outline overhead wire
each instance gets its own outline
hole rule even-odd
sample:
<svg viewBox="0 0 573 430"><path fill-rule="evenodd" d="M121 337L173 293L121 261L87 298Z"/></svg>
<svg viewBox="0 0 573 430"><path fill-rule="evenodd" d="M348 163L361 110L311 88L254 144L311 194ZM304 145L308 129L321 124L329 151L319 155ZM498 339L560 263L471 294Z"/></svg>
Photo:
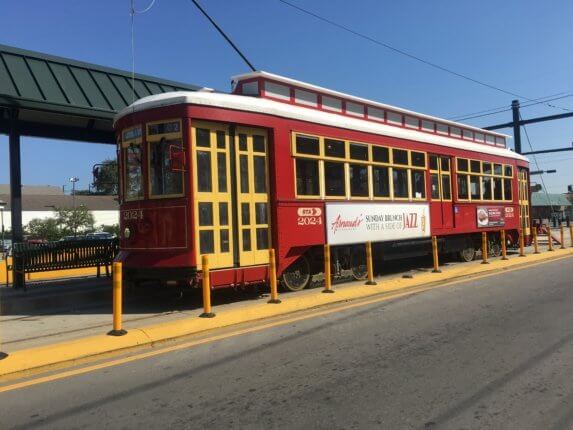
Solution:
<svg viewBox="0 0 573 430"><path fill-rule="evenodd" d="M535 101L533 99L479 80L440 65L422 58L367 35L351 28L343 24L334 21L302 7L285 0L277 0L280 2L307 15L336 27L354 35L390 50L394 52L434 68L458 77L482 86L516 97L530 101ZM553 105L547 105L554 108L570 111L568 109Z"/></svg>

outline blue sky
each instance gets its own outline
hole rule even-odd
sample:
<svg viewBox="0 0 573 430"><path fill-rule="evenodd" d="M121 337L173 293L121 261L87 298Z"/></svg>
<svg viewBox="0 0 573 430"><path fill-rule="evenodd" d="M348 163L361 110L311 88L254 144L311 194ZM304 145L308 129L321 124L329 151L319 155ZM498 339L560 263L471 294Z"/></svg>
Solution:
<svg viewBox="0 0 573 430"><path fill-rule="evenodd" d="M573 28L570 24L573 2L566 0L543 2L532 0L433 1L407 0L396 2L373 0L289 0L296 4L408 52L466 75L532 99L555 94L573 92ZM512 96L486 88L431 68L309 17L275 0L199 0L202 4L243 50L257 68L363 97L446 118L497 107L509 106ZM38 0L11 2L3 0L0 18L0 43L129 70L131 66L129 0L57 0L49 2ZM135 17L135 63L137 72L229 91L231 75L249 71L246 66L188 0L156 0L154 7L146 13ZM63 185L70 176L80 176L80 187L86 187L91 179L91 165L115 154L114 147L82 143L23 138L23 183ZM571 146L573 139L573 118L527 127L534 149ZM567 184L573 184L573 155L573 151L537 157L541 169L556 168L558 173L544 177L550 192L565 192ZM7 138L0 135L0 184L9 181ZM510 111L469 120L470 125L483 126L510 121ZM522 110L523 118L565 112L539 104ZM573 111L573 96L551 103ZM137 9L143 10L151 0L136 0Z"/></svg>

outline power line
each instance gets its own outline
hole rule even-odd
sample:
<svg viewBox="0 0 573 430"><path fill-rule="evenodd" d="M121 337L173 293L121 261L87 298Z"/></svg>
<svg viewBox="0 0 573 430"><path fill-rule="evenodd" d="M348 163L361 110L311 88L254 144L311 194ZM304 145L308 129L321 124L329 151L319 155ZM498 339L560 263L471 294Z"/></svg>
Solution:
<svg viewBox="0 0 573 430"><path fill-rule="evenodd" d="M431 62L381 41L352 29L351 28L310 11L292 3L286 0L277 0L280 2L303 13L343 30L356 36L386 48L397 53L442 71L485 87L513 96L530 101L534 100L518 94L484 82ZM551 107L566 110L567 109L552 105L547 105Z"/></svg>
<svg viewBox="0 0 573 430"><path fill-rule="evenodd" d="M256 68L252 64L220 27L207 13L196 0L190 0L208 20L231 46L236 52L239 55L252 71L256 71Z"/></svg>

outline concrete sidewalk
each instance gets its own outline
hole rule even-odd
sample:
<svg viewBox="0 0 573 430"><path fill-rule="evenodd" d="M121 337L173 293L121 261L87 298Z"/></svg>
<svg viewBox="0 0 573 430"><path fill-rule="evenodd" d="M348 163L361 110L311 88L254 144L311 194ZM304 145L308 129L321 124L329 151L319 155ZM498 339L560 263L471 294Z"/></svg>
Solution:
<svg viewBox="0 0 573 430"><path fill-rule="evenodd" d="M104 295L101 302L88 303L81 306L46 315L40 311L3 314L0 319L1 351L10 355L0 362L0 375L131 347L174 338L212 329L283 314L295 312L319 306L376 295L402 292L410 294L413 288L431 284L444 283L454 279L517 267L556 258L573 255L573 248L534 255L529 248L527 258L521 258L515 253L511 253L509 262L491 258L491 264L483 266L479 260L469 263L447 263L441 267L442 273L431 273L428 260L421 260L421 266L394 262L388 264L395 272L376 278L377 286L365 286L363 282L335 283L336 294L320 294L321 288L313 288L295 293L281 294L282 304L276 305L267 304L268 296L251 291L243 292L224 290L213 292L213 309L218 317L211 319L197 319L202 310L200 290L191 290L181 297L175 289L145 289L133 292L127 292L124 307L124 328L128 330L128 335L120 338L105 336L111 328L111 303L108 284L103 286ZM403 278L404 273L412 275L411 279Z"/></svg>

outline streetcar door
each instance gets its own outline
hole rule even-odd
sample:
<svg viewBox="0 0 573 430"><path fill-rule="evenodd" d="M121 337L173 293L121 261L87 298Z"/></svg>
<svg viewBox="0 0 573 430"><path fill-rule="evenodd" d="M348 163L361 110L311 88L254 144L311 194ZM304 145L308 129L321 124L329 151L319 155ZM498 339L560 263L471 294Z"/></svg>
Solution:
<svg viewBox="0 0 573 430"><path fill-rule="evenodd" d="M430 170L431 200L431 217L432 225L438 228L453 228L454 224L453 217L452 194L451 183L451 159L447 156L429 155Z"/></svg>
<svg viewBox="0 0 573 430"><path fill-rule="evenodd" d="M527 169L519 168L518 173L518 195L520 214L519 212L520 220L520 226L523 231L525 236L529 236L531 234L530 227L530 215L529 211L530 207L529 202L529 184L528 173Z"/></svg>
<svg viewBox="0 0 573 430"><path fill-rule="evenodd" d="M237 192L238 250L240 266L268 264L269 260L270 236L270 212L268 166L268 136L266 130L241 127L237 127L235 134L235 153Z"/></svg>
<svg viewBox="0 0 573 430"><path fill-rule="evenodd" d="M228 125L206 122L192 121L192 138L193 170L194 194L194 236L197 267L201 268L201 256L207 254L211 268L221 268L233 266L233 236L232 231L233 223L232 211L230 141Z"/></svg>

